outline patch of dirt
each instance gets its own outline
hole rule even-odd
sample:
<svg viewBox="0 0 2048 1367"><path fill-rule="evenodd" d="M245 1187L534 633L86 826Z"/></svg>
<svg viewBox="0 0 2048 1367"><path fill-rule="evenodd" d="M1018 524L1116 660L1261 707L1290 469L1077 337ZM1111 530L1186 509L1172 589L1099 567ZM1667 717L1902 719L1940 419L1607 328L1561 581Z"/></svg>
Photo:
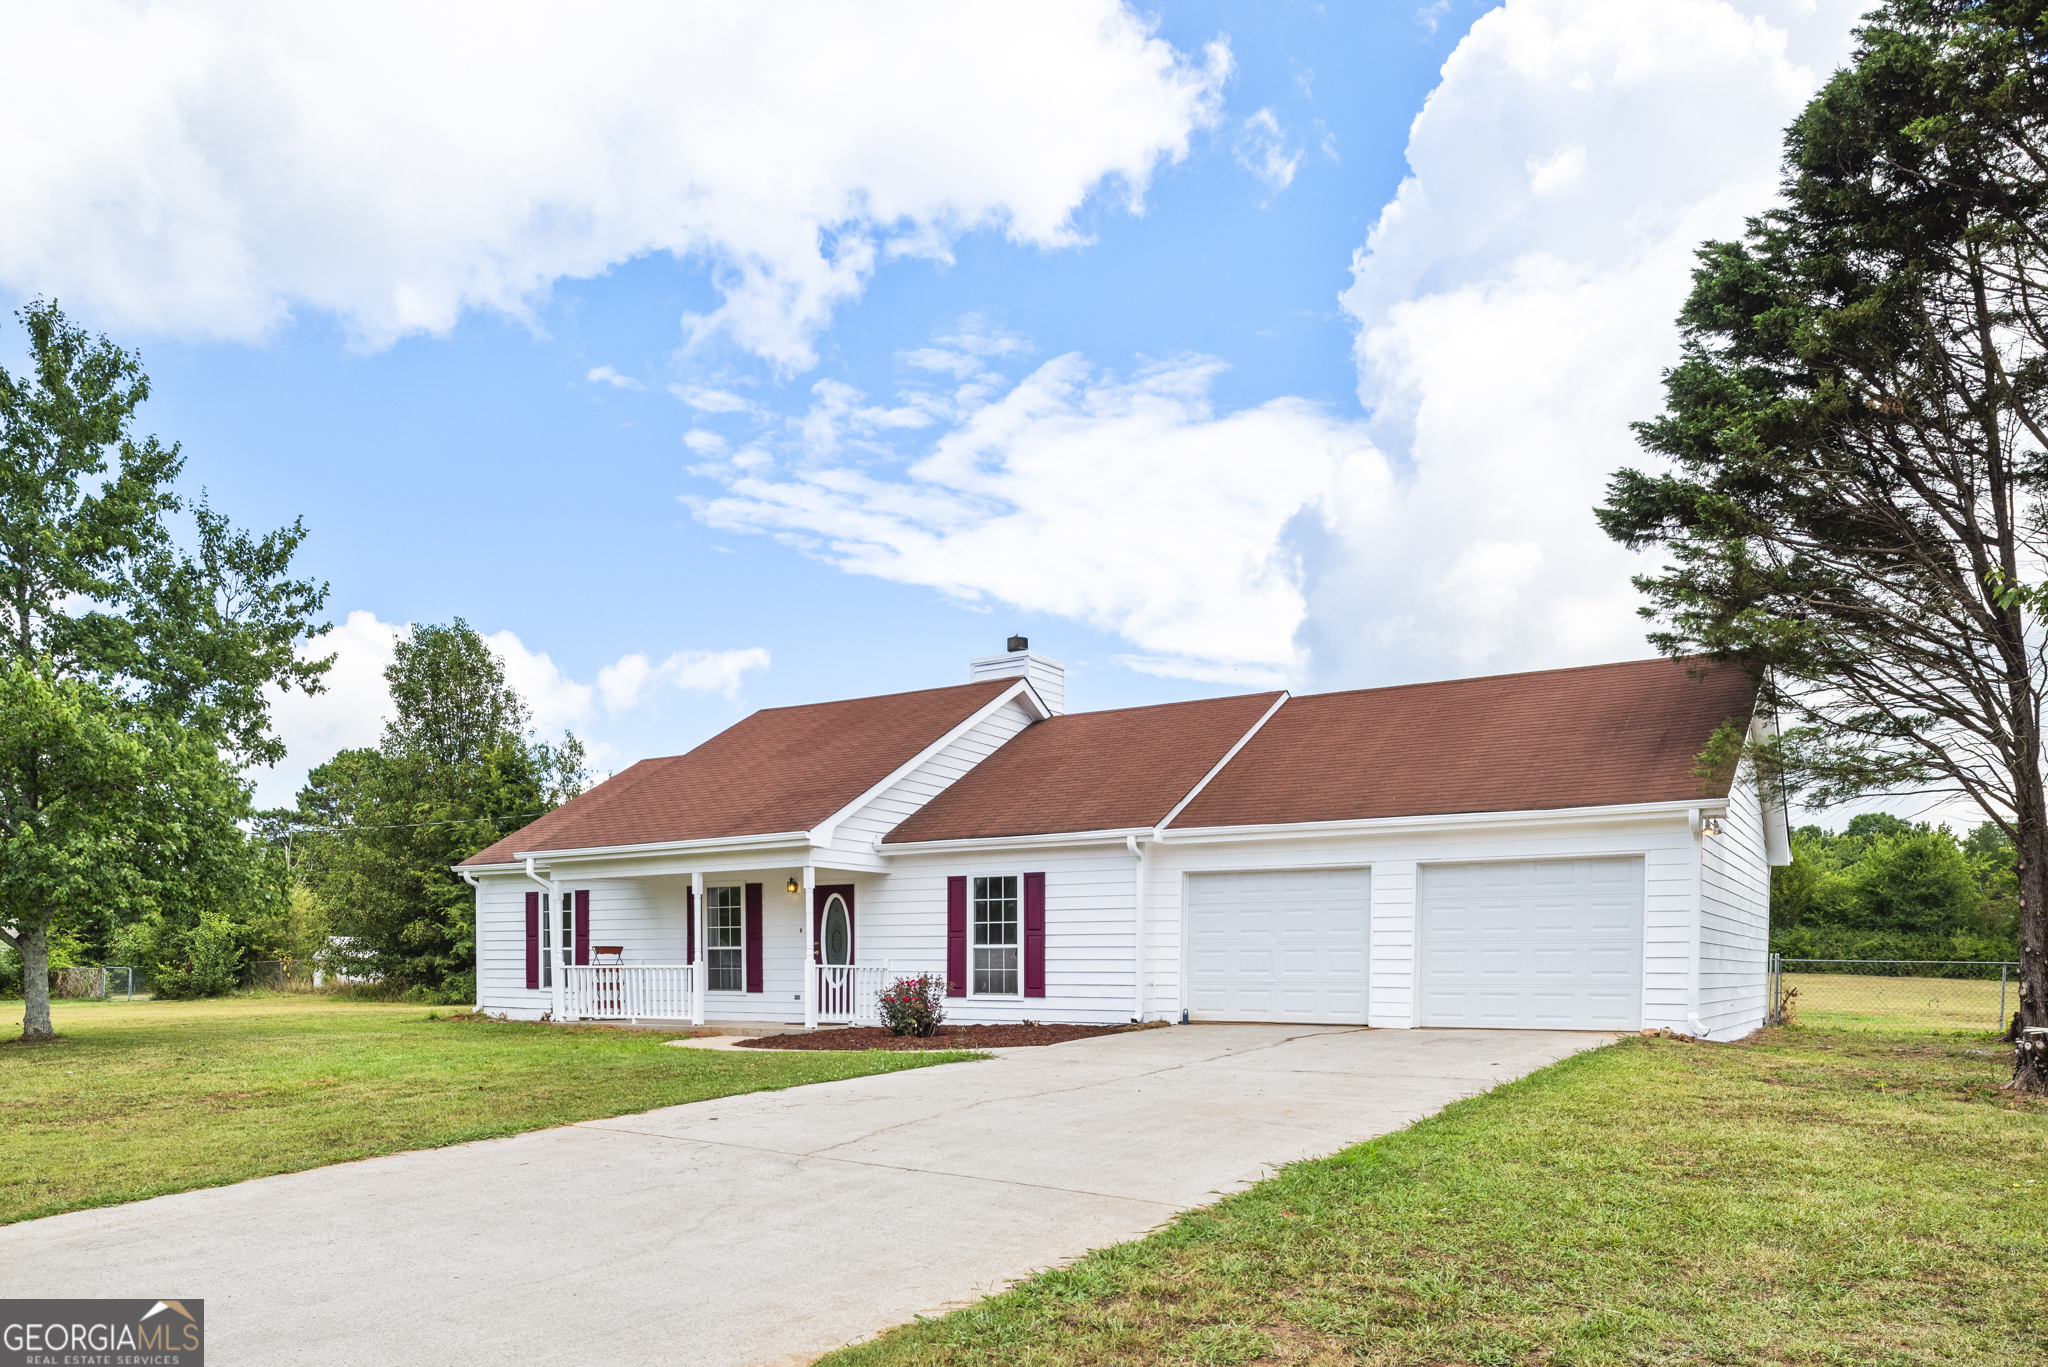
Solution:
<svg viewBox="0 0 2048 1367"><path fill-rule="evenodd" d="M1058 1024L1022 1024L1014 1025L967 1025L941 1026L934 1037L896 1036L883 1027L853 1027L743 1039L738 1046L745 1048L799 1050L970 1050L1048 1045L1128 1031L1139 1027L1127 1025L1097 1026Z"/></svg>

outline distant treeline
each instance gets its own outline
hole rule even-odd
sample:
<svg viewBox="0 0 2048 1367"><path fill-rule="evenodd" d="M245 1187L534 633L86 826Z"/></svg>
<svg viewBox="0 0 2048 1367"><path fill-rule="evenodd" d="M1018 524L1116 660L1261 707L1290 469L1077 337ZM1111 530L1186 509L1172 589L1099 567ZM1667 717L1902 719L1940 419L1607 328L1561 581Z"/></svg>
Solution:
<svg viewBox="0 0 2048 1367"><path fill-rule="evenodd" d="M1839 835L1809 824L1792 832L1793 863L1771 871L1771 949L1786 956L1807 958L2017 960L2019 899L2013 846L1997 826L1986 821L1960 840L1947 828L1909 822L1887 813L1854 816Z"/></svg>

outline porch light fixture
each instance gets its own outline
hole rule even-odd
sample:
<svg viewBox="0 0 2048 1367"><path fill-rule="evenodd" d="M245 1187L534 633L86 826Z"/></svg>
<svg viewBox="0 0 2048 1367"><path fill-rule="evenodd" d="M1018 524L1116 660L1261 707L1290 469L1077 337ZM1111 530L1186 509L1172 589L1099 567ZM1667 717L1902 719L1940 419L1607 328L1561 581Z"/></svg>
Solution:
<svg viewBox="0 0 2048 1367"><path fill-rule="evenodd" d="M786 892L791 895L796 895L800 892L798 880L793 876L788 879L786 886Z"/></svg>
<svg viewBox="0 0 2048 1367"><path fill-rule="evenodd" d="M1701 823L1702 835L1722 835L1722 828L1718 817L1705 817Z"/></svg>

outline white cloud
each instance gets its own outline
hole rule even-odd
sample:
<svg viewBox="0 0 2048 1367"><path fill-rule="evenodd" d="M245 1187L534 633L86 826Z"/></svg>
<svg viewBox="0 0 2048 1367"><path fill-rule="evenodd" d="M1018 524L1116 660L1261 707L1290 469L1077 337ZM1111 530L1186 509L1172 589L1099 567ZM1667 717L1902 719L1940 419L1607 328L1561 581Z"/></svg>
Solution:
<svg viewBox="0 0 2048 1367"><path fill-rule="evenodd" d="M1391 487L1341 488L1294 540L1309 571L1302 633L1316 683L1353 684L1646 655L1631 575L1646 566L1605 539L1590 516L1613 469L1645 462L1628 425L1661 409L1660 371L1677 359L1676 316L1700 241L1733 235L1775 196L1782 130L1846 50L1858 3L1733 4L1710 0L1518 0L1481 18L1452 55L1409 136L1410 174L1358 253L1343 305L1356 322L1360 397L1374 413L1372 433L1401 475Z"/></svg>
<svg viewBox="0 0 2048 1367"><path fill-rule="evenodd" d="M80 1L8 10L10 48L38 54L0 85L9 172L0 182L0 287L52 294L106 327L245 338L261 336L300 309L331 310L362 346L449 328L466 308L523 314L556 278L589 276L642 254L665 251L709 263L723 303L683 322L697 339L720 332L785 369L811 365L813 335L888 255L946 256L957 235L987 229L1040 248L1077 242L1071 214L1104 185L1135 209L1156 166L1185 154L1191 132L1214 122L1230 56L1220 40L1198 59L1176 51L1116 0L1051 0L1030 6L825 0L433 5L366 0L345 12L228 0Z"/></svg>
<svg viewBox="0 0 2048 1367"><path fill-rule="evenodd" d="M1458 47L1410 132L1410 174L1358 253L1343 305L1356 323L1356 357L1368 424L1289 398L1219 415L1206 397L1220 362L1186 357L1124 379L1097 373L1078 354L1056 358L1013 386L969 348L941 340L902 359L925 377L961 380L950 393L913 386L899 401L944 425L914 461L853 390L819 386L810 411L732 460L701 467L724 481L726 495L694 504L713 526L764 531L844 569L1083 620L1130 640L1125 667L1221 682L1343 686L1644 655L1631 575L1641 565L1602 536L1590 515L1611 470L1641 458L1627 424L1657 412L1696 244L1735 231L1774 196L1782 129L1846 50L1856 3L1738 5L1717 0L1514 0L1482 18Z"/></svg>
<svg viewBox="0 0 2048 1367"><path fill-rule="evenodd" d="M590 715L593 687L565 677L546 652L531 651L512 630L502 630L482 638L503 664L507 683L527 701L535 729L545 735L575 727Z"/></svg>
<svg viewBox="0 0 2048 1367"><path fill-rule="evenodd" d="M254 772L258 806L291 806L308 770L343 749L378 745L393 709L384 672L395 660L395 645L410 627L381 621L371 612L359 610L300 653L313 658L334 655L322 695L273 695L273 722L289 753L282 765ZM504 666L508 683L524 697L532 711L534 728L544 736L574 728L587 742L592 760L605 761L618 751L602 734L605 720L593 705L601 696L606 714L617 715L653 698L649 685L736 697L746 672L769 668L769 652L759 647L720 651L677 651L656 667L636 653L600 669L594 685L567 677L546 652L531 650L514 631L502 630L483 638Z"/></svg>
<svg viewBox="0 0 2048 1367"><path fill-rule="evenodd" d="M751 406L745 398L729 391L709 387L685 385L671 385L670 392L693 407L703 412L727 413L748 411Z"/></svg>
<svg viewBox="0 0 2048 1367"><path fill-rule="evenodd" d="M621 389L638 389L643 387L637 379L621 374L608 365L591 368L585 378L592 383L605 383Z"/></svg>
<svg viewBox="0 0 2048 1367"><path fill-rule="evenodd" d="M1002 394L966 405L926 454L897 476L876 472L863 457L819 459L840 452L842 431L822 446L815 438L821 414L860 413L858 394L825 392L788 442L788 458L774 468L722 468L727 495L695 504L713 526L771 532L845 570L934 587L965 602L992 600L1076 618L1120 633L1143 652L1128 663L1151 672L1250 683L1279 680L1297 664L1292 634L1304 611L1293 564L1278 550L1284 525L1305 505L1327 497L1342 484L1383 489L1391 478L1359 425L1292 398L1219 417L1207 396L1221 363L1206 357L1185 357L1122 379L1095 371L1078 354L1054 358Z"/></svg>
<svg viewBox="0 0 2048 1367"><path fill-rule="evenodd" d="M379 621L371 611L352 611L326 635L299 649L302 657L317 659L332 655L335 661L324 677L325 691L312 697L296 691L272 694L272 724L287 748L287 757L279 766L254 772L259 807L292 805L310 767L328 761L340 750L378 745L390 713L390 695L383 673L395 659L395 643L407 628Z"/></svg>
<svg viewBox="0 0 2048 1367"><path fill-rule="evenodd" d="M684 435L684 444L691 450L701 455L717 455L729 450L729 444L723 436L703 429L693 429Z"/></svg>
<svg viewBox="0 0 2048 1367"><path fill-rule="evenodd" d="M1300 149L1288 151L1286 134L1270 108L1262 108L1244 120L1233 147L1233 152L1239 164L1259 178L1271 193L1277 194L1291 184L1302 156Z"/></svg>
<svg viewBox="0 0 2048 1367"><path fill-rule="evenodd" d="M628 655L599 671L597 685L608 711L622 711L638 704L651 686L665 685L679 690L717 692L730 699L736 696L746 671L770 667L770 652L759 647L739 650L676 652L656 666L643 654Z"/></svg>

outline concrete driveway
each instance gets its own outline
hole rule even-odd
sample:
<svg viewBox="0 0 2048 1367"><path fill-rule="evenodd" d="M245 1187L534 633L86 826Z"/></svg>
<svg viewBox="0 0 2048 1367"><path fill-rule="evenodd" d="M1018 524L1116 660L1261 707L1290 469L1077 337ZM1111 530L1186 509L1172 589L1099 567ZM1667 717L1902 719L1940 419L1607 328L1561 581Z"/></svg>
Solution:
<svg viewBox="0 0 2048 1367"><path fill-rule="evenodd" d="M258 1364L775 1364L800 1362L913 1317L971 1301L1027 1273L1143 1232L1294 1160L1333 1152L1610 1038L1571 1033L1359 1030L1274 1026L1193 1026L1007 1052L995 1059L705 1102L475 1144L375 1159L0 1228L0 1280L10 1296L204 1297L214 1360Z"/></svg>

